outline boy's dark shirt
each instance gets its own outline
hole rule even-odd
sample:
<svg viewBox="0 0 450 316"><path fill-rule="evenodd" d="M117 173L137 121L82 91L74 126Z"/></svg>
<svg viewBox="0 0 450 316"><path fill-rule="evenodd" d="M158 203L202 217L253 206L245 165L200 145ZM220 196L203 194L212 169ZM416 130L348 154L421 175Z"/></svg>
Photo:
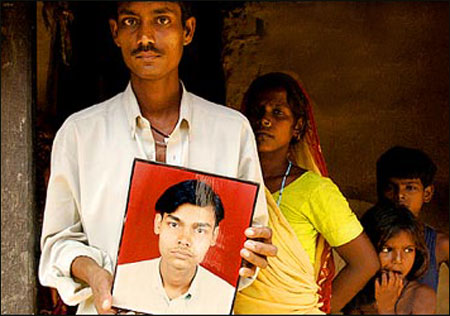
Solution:
<svg viewBox="0 0 450 316"><path fill-rule="evenodd" d="M423 284L425 284L433 288L437 292L438 285L439 279L439 272L437 264L435 249L436 249L436 245L437 233L435 229L425 224L425 231L424 229L425 241L429 254L429 263L428 268L424 275L419 279L417 281Z"/></svg>

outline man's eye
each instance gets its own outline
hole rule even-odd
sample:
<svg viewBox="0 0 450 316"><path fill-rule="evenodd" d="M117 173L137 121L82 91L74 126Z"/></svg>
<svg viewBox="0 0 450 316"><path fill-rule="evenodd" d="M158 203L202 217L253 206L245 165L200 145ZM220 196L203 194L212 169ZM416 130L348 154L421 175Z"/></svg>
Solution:
<svg viewBox="0 0 450 316"><path fill-rule="evenodd" d="M411 191L415 191L416 189L416 187L411 185L407 185L406 188L406 190Z"/></svg>
<svg viewBox="0 0 450 316"><path fill-rule="evenodd" d="M169 227L176 228L178 225L178 223L174 222L170 222L168 223Z"/></svg>
<svg viewBox="0 0 450 316"><path fill-rule="evenodd" d="M381 253L389 253L391 249L387 247L383 247L381 250Z"/></svg>
<svg viewBox="0 0 450 316"><path fill-rule="evenodd" d="M201 234L205 233L206 230L203 228L197 228L196 231L197 233Z"/></svg>
<svg viewBox="0 0 450 316"><path fill-rule="evenodd" d="M169 18L165 16L160 16L162 17L157 17L156 21L157 21L158 24L162 25L166 25L170 23L170 19Z"/></svg>
<svg viewBox="0 0 450 316"><path fill-rule="evenodd" d="M405 251L405 253L413 253L415 250L415 248L411 247L412 248L407 248L403 251Z"/></svg>
<svg viewBox="0 0 450 316"><path fill-rule="evenodd" d="M133 26L137 24L137 20L133 18L126 18L122 20L122 24L128 26Z"/></svg>

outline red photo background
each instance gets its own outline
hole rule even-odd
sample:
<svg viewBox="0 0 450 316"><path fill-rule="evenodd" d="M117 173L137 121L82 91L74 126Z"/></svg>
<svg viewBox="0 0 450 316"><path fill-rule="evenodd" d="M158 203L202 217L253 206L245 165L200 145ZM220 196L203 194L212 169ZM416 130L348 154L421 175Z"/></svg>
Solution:
<svg viewBox="0 0 450 316"><path fill-rule="evenodd" d="M196 179L208 183L219 196L223 204L225 217L219 224L220 232L216 245L210 248L201 265L236 287L239 277L239 270L241 263L240 251L246 239L243 231L250 225L256 200L258 185L254 183L198 172L192 170L136 159L134 166L129 192L126 215L118 257L118 264L130 263L159 257L158 240L159 236L154 234L153 227L155 212L154 206L157 200L168 187L185 180Z"/></svg>

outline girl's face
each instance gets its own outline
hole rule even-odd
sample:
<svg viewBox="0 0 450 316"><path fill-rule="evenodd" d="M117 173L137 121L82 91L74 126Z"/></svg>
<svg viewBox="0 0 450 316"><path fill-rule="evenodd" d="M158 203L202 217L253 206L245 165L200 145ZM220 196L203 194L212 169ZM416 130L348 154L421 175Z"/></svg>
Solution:
<svg viewBox="0 0 450 316"><path fill-rule="evenodd" d="M298 132L295 130L301 127L301 120L296 121L287 100L287 92L282 88L262 92L258 96L255 103L250 110L249 119L256 137L259 152L265 153L288 149L293 136Z"/></svg>
<svg viewBox="0 0 450 316"><path fill-rule="evenodd" d="M382 269L399 273L405 278L413 266L415 260L416 248L414 240L410 232L406 231L401 231L389 239L387 241L379 253L379 258Z"/></svg>

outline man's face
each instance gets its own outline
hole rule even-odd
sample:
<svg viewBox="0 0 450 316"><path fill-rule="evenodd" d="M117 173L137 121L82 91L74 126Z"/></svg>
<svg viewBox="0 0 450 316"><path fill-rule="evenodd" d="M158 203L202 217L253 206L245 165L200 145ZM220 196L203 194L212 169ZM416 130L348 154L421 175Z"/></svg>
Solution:
<svg viewBox="0 0 450 316"><path fill-rule="evenodd" d="M118 20L110 19L110 26L113 38L117 46L121 48L122 53L125 63L130 70L132 79L157 80L162 79L170 75L178 75L178 66L182 56L183 50L183 46L188 45L192 40L195 28L195 17L188 18L184 29L182 25L181 9L178 3L174 2L150 2L121 2L118 6Z"/></svg>
<svg viewBox="0 0 450 316"><path fill-rule="evenodd" d="M154 224L154 228L155 234L159 235L159 249L161 256L163 262L177 269L194 269L197 264L201 263L210 247L215 245L219 229L215 224L215 214L212 206L201 207L186 203L178 207L177 210L169 214L165 213L162 218L161 214L156 214Z"/></svg>
<svg viewBox="0 0 450 316"><path fill-rule="evenodd" d="M426 203L430 201L433 193L433 186L424 187L420 179L410 179L390 178L386 187L383 193L385 198L386 198L394 203L399 206L403 206L407 208L417 217L422 207L423 203Z"/></svg>

